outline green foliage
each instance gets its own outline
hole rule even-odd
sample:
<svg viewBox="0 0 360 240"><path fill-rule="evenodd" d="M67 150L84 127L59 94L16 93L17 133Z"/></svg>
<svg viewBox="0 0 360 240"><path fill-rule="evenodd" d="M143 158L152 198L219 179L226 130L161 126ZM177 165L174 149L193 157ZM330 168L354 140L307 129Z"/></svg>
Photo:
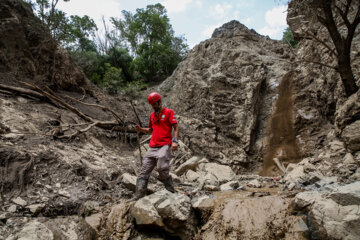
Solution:
<svg viewBox="0 0 360 240"><path fill-rule="evenodd" d="M135 57L133 66L135 71L147 82L162 80L171 74L188 50L184 37L175 37L174 32L170 23L169 19L166 14L166 9L160 4L153 5L149 5L144 9L137 9L135 15L127 11L122 11L123 15L123 19L110 18L115 28L119 29L121 37L131 49Z"/></svg>
<svg viewBox="0 0 360 240"><path fill-rule="evenodd" d="M122 90L125 95L129 98L131 99L135 99L141 96L141 90L142 90L146 89L147 85L147 84L139 80L137 81L129 82Z"/></svg>
<svg viewBox="0 0 360 240"><path fill-rule="evenodd" d="M103 80L100 85L102 87L110 94L114 94L118 93L119 89L124 86L124 83L122 70L112 66L108 63L105 64L106 70L106 71L104 75Z"/></svg>
<svg viewBox="0 0 360 240"><path fill-rule="evenodd" d="M288 27L287 27L283 34L283 36L282 40L289 44L292 48L297 48L298 44L298 41L297 41L293 39L293 35L291 29Z"/></svg>
<svg viewBox="0 0 360 240"><path fill-rule="evenodd" d="M97 71L98 71L100 66L101 66L101 60L96 52L92 51L75 51L70 53L73 59L83 70L87 77L89 77Z"/></svg>

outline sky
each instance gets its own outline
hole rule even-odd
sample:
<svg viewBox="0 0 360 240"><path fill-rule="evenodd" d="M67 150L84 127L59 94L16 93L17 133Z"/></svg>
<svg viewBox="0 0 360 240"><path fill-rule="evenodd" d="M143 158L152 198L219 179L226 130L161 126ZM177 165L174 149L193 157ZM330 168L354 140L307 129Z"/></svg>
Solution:
<svg viewBox="0 0 360 240"><path fill-rule="evenodd" d="M90 16L101 30L102 26L102 16L107 20L111 17L122 18L121 10L125 10L134 13L137 8L146 8L146 6L151 4L160 3L167 9L167 13L176 36L183 35L186 39L190 49L200 42L210 38L214 29L219 27L232 20L237 20L249 28L254 30L263 35L267 35L273 39L281 39L283 32L287 26L286 20L287 6L281 4L279 0L176 0L75 0L71 0L67 3L60 0L57 7L65 12L69 15Z"/></svg>

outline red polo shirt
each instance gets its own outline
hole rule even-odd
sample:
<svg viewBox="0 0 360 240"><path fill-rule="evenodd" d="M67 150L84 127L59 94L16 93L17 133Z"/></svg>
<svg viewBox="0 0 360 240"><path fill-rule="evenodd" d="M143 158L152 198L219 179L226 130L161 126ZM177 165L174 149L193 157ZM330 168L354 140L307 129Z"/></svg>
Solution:
<svg viewBox="0 0 360 240"><path fill-rule="evenodd" d="M152 113L149 120L149 126L152 130L152 135L149 146L152 147L157 147L167 145L171 145L172 141L172 125L177 123L177 120L174 111L171 109L163 108L162 112L158 114Z"/></svg>

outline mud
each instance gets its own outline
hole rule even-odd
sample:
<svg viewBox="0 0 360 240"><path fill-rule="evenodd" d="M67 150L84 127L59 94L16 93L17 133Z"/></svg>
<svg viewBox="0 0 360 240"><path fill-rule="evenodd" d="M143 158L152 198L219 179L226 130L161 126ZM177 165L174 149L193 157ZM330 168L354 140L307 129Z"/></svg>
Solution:
<svg viewBox="0 0 360 240"><path fill-rule="evenodd" d="M278 158L280 162L282 162L285 167L289 163L297 163L301 158L297 142L293 116L293 96L292 92L293 88L293 72L288 72L283 78L278 89L278 98L275 104L275 111L271 117L267 130L267 136L269 136L269 144L264 152L263 161L263 168L259 175L266 176L274 176L282 174L276 166L274 162L274 158Z"/></svg>
<svg viewBox="0 0 360 240"><path fill-rule="evenodd" d="M284 194L279 194L279 189L273 188L266 188L264 189L249 189L249 191L237 192L238 191L220 192L214 193L214 207L211 215L207 222L203 225L194 239L205 239L209 240L216 239L278 239L282 238L289 239L296 239L299 233L294 233L293 228L294 223L302 217L292 216L290 208L291 199Z"/></svg>

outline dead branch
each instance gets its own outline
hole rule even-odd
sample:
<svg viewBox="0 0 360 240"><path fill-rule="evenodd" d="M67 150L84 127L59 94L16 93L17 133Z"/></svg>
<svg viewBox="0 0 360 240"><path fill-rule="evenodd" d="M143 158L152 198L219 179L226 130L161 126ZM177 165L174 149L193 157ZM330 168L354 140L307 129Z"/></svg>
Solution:
<svg viewBox="0 0 360 240"><path fill-rule="evenodd" d="M97 121L95 122L94 122L87 127L83 129L78 130L74 133L70 135L56 136L56 138L63 139L74 139L74 138L82 133L84 133L89 130L93 127L97 125L99 122Z"/></svg>
<svg viewBox="0 0 360 240"><path fill-rule="evenodd" d="M309 60L303 59L302 60L294 62L295 63L300 63L304 62L316 64L326 67L330 68L338 72L338 68L333 66L329 65L319 62Z"/></svg>
<svg viewBox="0 0 360 240"><path fill-rule="evenodd" d="M0 84L0 89L3 90L17 93L18 94L22 94L27 95L33 97L35 97L42 100L48 100L48 98L44 96L43 95L38 93L38 92L23 88L10 86L6 85Z"/></svg>
<svg viewBox="0 0 360 240"><path fill-rule="evenodd" d="M33 89L44 96L60 104L77 115L81 118L88 122L93 123L97 122L96 126L106 130L112 130L116 131L132 133L136 133L138 131L134 130L136 129L128 128L123 123L123 127L119 126L119 123L115 121L98 121L86 115L76 108L68 104L57 97L53 94L44 91L38 87L26 82L21 82L24 84L29 87Z"/></svg>
<svg viewBox="0 0 360 240"><path fill-rule="evenodd" d="M320 43L327 48L330 52L330 56L334 55L333 54L337 57L338 57L338 55L335 51L335 49L333 49L326 43L317 37L312 33L309 31L304 32L311 38L312 38L316 41Z"/></svg>
<svg viewBox="0 0 360 240"><path fill-rule="evenodd" d="M108 111L120 122L118 123L125 124L123 120L112 110L105 106L100 105L96 104L94 104L86 103L76 99L69 96L65 96L66 98L70 100L84 105L89 106L100 108L104 110Z"/></svg>

